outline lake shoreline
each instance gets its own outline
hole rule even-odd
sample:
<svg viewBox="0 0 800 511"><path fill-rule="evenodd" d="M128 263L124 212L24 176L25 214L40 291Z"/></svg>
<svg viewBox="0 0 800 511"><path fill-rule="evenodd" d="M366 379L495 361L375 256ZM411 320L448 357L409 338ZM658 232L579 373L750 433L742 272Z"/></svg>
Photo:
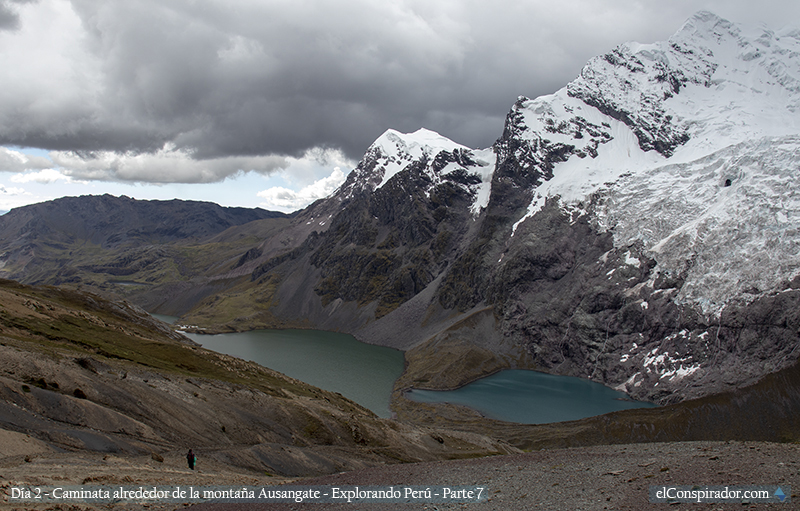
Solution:
<svg viewBox="0 0 800 511"><path fill-rule="evenodd" d="M443 390L405 389L402 393L407 400L419 403L435 404L444 403L468 407L491 419L520 424L540 424L570 421L626 409L654 407L653 403L634 401L625 393L595 382L576 377L555 375L524 369L506 369L451 391Z"/></svg>
<svg viewBox="0 0 800 511"><path fill-rule="evenodd" d="M636 401L627 394L607 385L580 378L552 374L527 368L495 366L484 372L471 374L469 379L463 379L449 389L440 386L412 385L397 389L397 384L406 374L408 367L406 352L399 350L403 355L403 367L397 379L392 382L393 388L389 392L387 406L378 408L367 406L384 418L395 418L397 414L392 407L398 393L407 401L417 403L424 402L429 405L434 406L441 404L464 407L485 418L516 424L537 424L568 421L577 418L570 416L562 419L544 420L530 417L520 420L517 410L521 407L530 407L531 403L524 401L501 410L488 410L485 402L475 401L469 402L447 399L443 396L441 401L413 399L412 395L415 391L432 392L467 392L469 388L506 371L527 371L556 379L576 378L588 385L595 384L618 394L614 398L617 402L632 403L644 403L640 406L647 406L655 403ZM340 333L308 329L287 328L283 329L258 329L236 332L212 333L204 329L179 324L178 329L197 342L213 350L202 339L211 339L215 336L246 334L257 335L258 332L308 332L311 336L315 332ZM608 409L580 417L599 415L622 409L611 402ZM260 360L258 354L253 353L244 357L269 366L270 361ZM288 375L319 386L320 382L307 381L301 374L290 371ZM180 318L175 317L155 315L160 319L173 323ZM585 399L581 393L573 393L568 399L578 400ZM362 345L375 346L380 345L367 343L353 336L349 336ZM535 400L535 396L520 395L520 399ZM242 356L241 353L225 351L229 355ZM273 364L271 368L282 372L286 372ZM506 392L519 392L514 388L506 388ZM354 397L348 392L343 392L346 397ZM322 388L337 391L322 384Z"/></svg>

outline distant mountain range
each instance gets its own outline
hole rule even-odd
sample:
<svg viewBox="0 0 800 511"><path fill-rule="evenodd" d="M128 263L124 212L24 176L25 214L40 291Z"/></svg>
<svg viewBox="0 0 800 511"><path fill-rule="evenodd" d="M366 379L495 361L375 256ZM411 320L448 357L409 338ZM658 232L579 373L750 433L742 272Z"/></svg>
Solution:
<svg viewBox="0 0 800 511"><path fill-rule="evenodd" d="M223 207L212 203L176 200L166 201L138 201L125 196L119 197L105 195L97 196L67 197L43 203L17 208L4 216L1 235L4 240L20 234L16 246L42 239L68 243L74 240L80 240L105 248L117 247L126 244L160 244L191 239L204 239L221 232L231 227L266 218L287 218L286 214L258 209Z"/></svg>
<svg viewBox="0 0 800 511"><path fill-rule="evenodd" d="M176 200L168 201L138 201L127 197L97 196L68 197L15 209L0 217L0 239L2 243L0 259L3 276L23 282L59 285L88 286L100 291L114 292L118 282L128 283L134 274L142 286L148 286L155 282L181 280L187 272L194 275L194 271L184 266L184 261L196 258L189 248L177 248L223 236L227 229L259 220L285 221L290 217L286 214L257 209L223 207L212 203Z"/></svg>
<svg viewBox="0 0 800 511"><path fill-rule="evenodd" d="M629 42L588 62L579 77L554 94L533 99L521 97L511 108L502 133L490 149L470 149L424 129L407 135L390 129L374 142L338 191L292 216L179 201L151 202L105 196L62 199L11 211L0 218L0 262L4 276L29 283L72 285L124 296L151 311L179 315L182 323L211 331L290 326L346 331L365 341L406 350L408 366L398 386L449 388L508 366L589 378L663 404L741 387L796 362L800 350L800 30L773 31L734 24L703 11L690 19L667 41L645 45Z"/></svg>

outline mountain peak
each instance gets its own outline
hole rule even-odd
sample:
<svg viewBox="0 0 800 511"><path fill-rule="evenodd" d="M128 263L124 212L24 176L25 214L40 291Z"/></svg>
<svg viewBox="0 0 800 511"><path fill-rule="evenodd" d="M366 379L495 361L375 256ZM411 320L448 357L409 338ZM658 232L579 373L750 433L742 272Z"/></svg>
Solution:
<svg viewBox="0 0 800 511"><path fill-rule="evenodd" d="M374 184L373 190L383 187L390 179L407 167L411 163L425 159L432 160L441 152L470 151L470 149L447 138L434 131L425 128L421 128L412 133L403 133L393 129L386 130L368 149L364 158L356 170L356 175L362 180L366 179Z"/></svg>
<svg viewBox="0 0 800 511"><path fill-rule="evenodd" d="M379 148L385 156L392 156L402 152L412 154L416 156L424 154L432 155L442 150L451 151L457 149L469 149L464 146L458 144L434 131L425 128L421 128L412 133L402 133L393 129L388 129L371 145L370 149Z"/></svg>
<svg viewBox="0 0 800 511"><path fill-rule="evenodd" d="M729 28L733 25L731 22L710 11L704 10L700 10L690 17L678 31L679 33L690 28L694 30L701 29L708 31L715 26L720 25Z"/></svg>
<svg viewBox="0 0 800 511"><path fill-rule="evenodd" d="M358 193L372 193L382 188L399 174L408 169L415 169L425 176L418 184L428 193L444 180L453 182L464 189L472 198L472 212L476 215L487 205L494 168L495 156L492 149L474 150L453 141L432 130L421 128L411 133L403 133L393 129L388 129L369 147L361 161L349 175L346 181L333 195L340 202L348 200Z"/></svg>

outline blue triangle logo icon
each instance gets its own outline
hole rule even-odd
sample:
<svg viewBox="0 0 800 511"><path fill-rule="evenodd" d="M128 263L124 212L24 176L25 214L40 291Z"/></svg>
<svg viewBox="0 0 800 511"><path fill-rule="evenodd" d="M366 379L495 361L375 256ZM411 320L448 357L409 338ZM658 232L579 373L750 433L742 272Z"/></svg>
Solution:
<svg viewBox="0 0 800 511"><path fill-rule="evenodd" d="M782 502L783 502L786 496L785 495L781 488L780 487L775 491L774 496L775 496Z"/></svg>

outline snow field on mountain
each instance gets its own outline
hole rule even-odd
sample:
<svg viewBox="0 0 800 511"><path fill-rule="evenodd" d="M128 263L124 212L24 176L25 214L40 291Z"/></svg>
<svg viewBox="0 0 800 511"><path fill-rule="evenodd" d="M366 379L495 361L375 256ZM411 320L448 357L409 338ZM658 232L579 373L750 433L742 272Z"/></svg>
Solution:
<svg viewBox="0 0 800 511"><path fill-rule="evenodd" d="M783 282L800 273L800 137L781 137L741 143L690 163L667 165L621 178L605 192L606 198L596 212L599 225L614 232L615 245L623 247L640 240L658 263L656 270L686 275L686 280L675 300L679 303L695 303L705 313L719 313L729 300L736 297L740 300L774 290Z"/></svg>
<svg viewBox="0 0 800 511"><path fill-rule="evenodd" d="M559 198L563 204L571 204L582 201L608 183L616 180L623 174L653 167L666 161L664 157L655 151L642 152L636 137L628 126L621 122L603 114L579 100L567 96L563 89L556 94L536 99L525 104L523 110L525 122L530 129L525 135L530 137L537 136L542 132L548 118L567 116L579 116L591 123L602 126L607 126L606 131L611 137L608 142L599 144L596 159L589 156L582 158L574 155L565 162L556 165L551 179L543 183L534 190L534 197L525 215L512 226L512 235L520 224L543 208L548 198ZM574 143L575 139L562 134L545 132L540 138L559 143Z"/></svg>
<svg viewBox="0 0 800 511"><path fill-rule="evenodd" d="M495 168L496 156L491 148L473 151L475 161L479 164L479 167L473 169L473 173L481 177L481 184L471 187L475 193L475 198L471 208L473 216L479 215L482 209L488 205L491 193L491 186L492 178Z"/></svg>
<svg viewBox="0 0 800 511"><path fill-rule="evenodd" d="M592 194L601 201L594 219L601 228L614 231L616 247L625 248L639 241L659 265L656 269L687 277L676 301L697 305L705 314L718 314L731 299L746 302L800 274L800 98L800 31L787 29L777 33L763 28L745 28L707 13L697 13L667 42L649 44L625 43L606 56L593 58L575 81L556 93L523 103L524 137L586 148L586 137L576 137L568 129L554 134L552 126L564 126L578 116L592 124L609 127L610 139L600 141L595 158L571 155L566 162L556 164L551 178L535 188L529 209L512 230L541 209L548 198L558 199L566 211L583 213ZM632 127L601 112L583 100L601 104L629 120L637 130L674 140L683 132L689 138L666 157L654 150L644 151Z"/></svg>

